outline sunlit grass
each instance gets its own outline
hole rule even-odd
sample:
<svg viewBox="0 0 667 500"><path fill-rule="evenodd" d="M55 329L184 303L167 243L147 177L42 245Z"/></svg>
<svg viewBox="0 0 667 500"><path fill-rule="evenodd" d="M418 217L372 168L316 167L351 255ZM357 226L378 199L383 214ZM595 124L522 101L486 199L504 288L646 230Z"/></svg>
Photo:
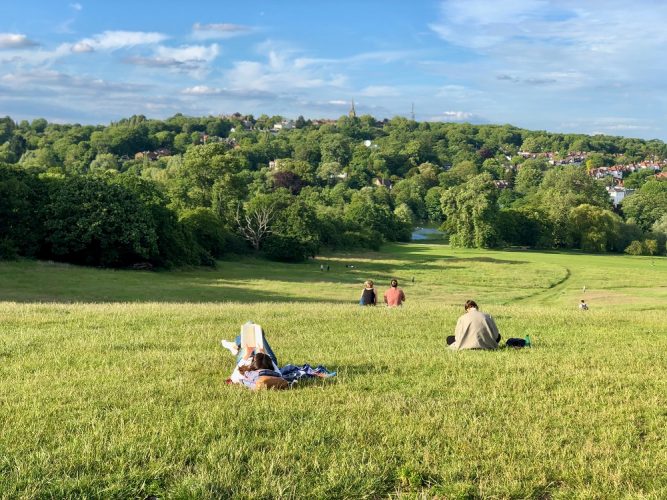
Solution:
<svg viewBox="0 0 667 500"><path fill-rule="evenodd" d="M0 263L0 359L0 497L196 497L299 498L408 496L570 498L665 497L667 493L667 408L667 317L665 260L555 253L456 251L441 245L396 245L368 260L354 255L334 255L302 265L278 265L252 259L220 263L218 269L152 273L100 270L33 262ZM235 336L240 324L250 318L262 324L282 363L321 363L339 372L335 379L307 384L288 392L253 393L223 384L234 361L216 342ZM535 348L515 351L449 353L443 345L461 311L461 298L473 298L494 315L504 338L531 335ZM404 281L408 301L403 309L361 308L355 304L366 276L385 285L392 275ZM580 313L575 307L583 295L592 310ZM329 263L331 271L320 272L319 262Z"/></svg>

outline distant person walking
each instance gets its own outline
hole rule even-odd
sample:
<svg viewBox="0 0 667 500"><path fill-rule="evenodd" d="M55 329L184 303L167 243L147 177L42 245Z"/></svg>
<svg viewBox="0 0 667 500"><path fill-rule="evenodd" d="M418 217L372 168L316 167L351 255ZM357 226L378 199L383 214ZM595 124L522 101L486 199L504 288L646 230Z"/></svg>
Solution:
<svg viewBox="0 0 667 500"><path fill-rule="evenodd" d="M589 310L589 308L587 304L584 299L581 299L579 306L579 309L582 310Z"/></svg>
<svg viewBox="0 0 667 500"><path fill-rule="evenodd" d="M406 299L405 295L402 289L398 288L398 282L396 279L392 279L390 283L390 287L384 294L384 300L385 304L389 307L396 307L401 306Z"/></svg>
<svg viewBox="0 0 667 500"><path fill-rule="evenodd" d="M359 304L363 306L375 306L377 303L377 294L374 288L374 284L372 280L367 280L364 284L364 288L361 295L360 299Z"/></svg>
<svg viewBox="0 0 667 500"><path fill-rule="evenodd" d="M447 336L447 343L451 349L455 350L468 349L496 349L501 339L500 334L493 318L489 315L479 311L476 302L472 300L467 300L464 306L466 313L459 317L457 322L454 336Z"/></svg>

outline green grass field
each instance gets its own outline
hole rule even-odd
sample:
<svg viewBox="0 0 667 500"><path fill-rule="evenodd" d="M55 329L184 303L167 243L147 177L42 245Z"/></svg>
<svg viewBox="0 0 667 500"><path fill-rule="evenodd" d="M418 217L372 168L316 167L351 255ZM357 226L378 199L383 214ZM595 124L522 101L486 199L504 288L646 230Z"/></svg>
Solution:
<svg viewBox="0 0 667 500"><path fill-rule="evenodd" d="M249 259L220 262L217 269L164 272L111 271L26 261L0 263L0 498L90 497L95 498L361 498L366 497L523 498L666 498L667 490L667 259L554 253L455 250L438 243L391 245L374 255L332 254L298 266ZM281 363L320 363L339 372L337 378L308 384L286 392L253 392L223 384L233 367L234 358L217 344L221 338L231 339L248 318L262 324ZM494 316L504 338L532 335L533 349L453 353L443 347L468 297ZM398 277L409 299L403 309L361 308L356 304L364 279L373 278L383 292L391 277ZM589 312L576 310L581 297L589 301Z"/></svg>

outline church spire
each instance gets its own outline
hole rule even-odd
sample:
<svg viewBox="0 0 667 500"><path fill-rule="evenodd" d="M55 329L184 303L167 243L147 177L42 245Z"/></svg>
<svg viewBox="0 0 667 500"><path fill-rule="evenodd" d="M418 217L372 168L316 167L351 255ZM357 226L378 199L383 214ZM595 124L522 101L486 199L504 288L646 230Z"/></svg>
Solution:
<svg viewBox="0 0 667 500"><path fill-rule="evenodd" d="M348 115L349 117L354 118L356 117L356 112L353 98L351 102L351 107L349 112Z"/></svg>

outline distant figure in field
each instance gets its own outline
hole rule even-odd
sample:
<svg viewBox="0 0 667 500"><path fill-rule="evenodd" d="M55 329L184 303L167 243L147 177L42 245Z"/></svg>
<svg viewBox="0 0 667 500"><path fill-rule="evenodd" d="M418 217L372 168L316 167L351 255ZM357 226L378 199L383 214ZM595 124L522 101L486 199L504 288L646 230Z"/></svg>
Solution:
<svg viewBox="0 0 667 500"><path fill-rule="evenodd" d="M582 310L589 310L589 308L587 304L584 299L581 299L579 306L579 309Z"/></svg>
<svg viewBox="0 0 667 500"><path fill-rule="evenodd" d="M320 271L324 271L324 266L322 263L320 266Z"/></svg>
<svg viewBox="0 0 667 500"><path fill-rule="evenodd" d="M384 294L384 300L385 304L389 307L394 307L401 306L406 299L405 295L402 289L398 288L398 283L396 279L392 279L390 283L390 287Z"/></svg>
<svg viewBox="0 0 667 500"><path fill-rule="evenodd" d="M415 278L416 277L412 276L412 284L416 283L415 282Z"/></svg>
<svg viewBox="0 0 667 500"><path fill-rule="evenodd" d="M372 280L367 280L364 284L364 288L361 295L360 299L359 304L363 306L375 306L377 303L377 294L374 288L374 284Z"/></svg>
<svg viewBox="0 0 667 500"><path fill-rule="evenodd" d="M458 319L455 331L455 336L447 336L447 343L451 349L455 350L468 349L496 349L501 339L500 334L493 318L489 315L479 311L476 302L472 300L467 300L464 306L466 312Z"/></svg>
<svg viewBox="0 0 667 500"><path fill-rule="evenodd" d="M582 289L582 293L585 293L586 291L586 286L584 285Z"/></svg>

